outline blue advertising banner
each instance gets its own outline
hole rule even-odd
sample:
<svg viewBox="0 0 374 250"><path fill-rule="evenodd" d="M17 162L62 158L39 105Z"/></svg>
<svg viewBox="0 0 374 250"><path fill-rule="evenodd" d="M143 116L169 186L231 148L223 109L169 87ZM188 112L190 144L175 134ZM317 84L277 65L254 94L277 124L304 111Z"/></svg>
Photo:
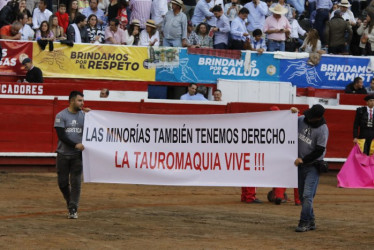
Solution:
<svg viewBox="0 0 374 250"><path fill-rule="evenodd" d="M213 56L189 54L187 53L187 49L181 49L179 53L179 65L171 65L157 68L156 73L156 81L178 82L199 83L205 83L216 84L218 79L243 80L279 81L279 71L280 59L274 59L273 54L264 54L260 55L255 52L250 54L246 62L246 53L242 53L242 57L240 60ZM244 66L248 60L248 67Z"/></svg>
<svg viewBox="0 0 374 250"><path fill-rule="evenodd" d="M347 85L353 81L355 77L360 76L364 81L364 86L369 86L369 83L373 75L372 71L368 68L369 61L368 57L333 56L332 56L324 55L321 58L320 63L314 66L307 63L308 58L302 59L282 59L280 65L280 81L285 81L290 82L298 87L311 87L325 89L344 89L346 85Z"/></svg>

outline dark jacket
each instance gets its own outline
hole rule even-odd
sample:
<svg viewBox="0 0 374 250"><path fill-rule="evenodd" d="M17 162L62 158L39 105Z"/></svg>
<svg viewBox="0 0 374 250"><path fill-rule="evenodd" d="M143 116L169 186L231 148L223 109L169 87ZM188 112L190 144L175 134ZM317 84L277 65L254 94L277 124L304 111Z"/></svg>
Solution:
<svg viewBox="0 0 374 250"><path fill-rule="evenodd" d="M73 26L71 25L69 25L66 32L67 36L67 40L68 40L74 43L75 41L75 30ZM90 43L88 33L85 27L82 28L78 30L80 30L81 39L82 43Z"/></svg>
<svg viewBox="0 0 374 250"><path fill-rule="evenodd" d="M326 45L327 43L329 47L336 47L342 45L346 44L344 43L350 44L352 37L353 32L350 24L341 17L334 17L328 22L327 22L325 30L325 35ZM348 37L346 40L345 35L347 33L348 33Z"/></svg>
<svg viewBox="0 0 374 250"><path fill-rule="evenodd" d="M13 1L9 1L7 5L2 8L0 12L0 28L6 25L9 25L13 23L16 19L16 13L15 8L18 8L18 3L16 7Z"/></svg>
<svg viewBox="0 0 374 250"><path fill-rule="evenodd" d="M42 72L39 68L34 66L31 70L26 73L26 81L30 83L43 83L43 77Z"/></svg>
<svg viewBox="0 0 374 250"><path fill-rule="evenodd" d="M349 84L348 84L345 89L345 93L352 94L367 94L367 90L365 88L357 89L359 90L354 89L354 84L353 82Z"/></svg>
<svg viewBox="0 0 374 250"><path fill-rule="evenodd" d="M374 138L374 127L369 127L367 126L368 122L368 113L366 105L365 107L361 107L357 108L353 127L353 138L365 139L367 138L371 139Z"/></svg>

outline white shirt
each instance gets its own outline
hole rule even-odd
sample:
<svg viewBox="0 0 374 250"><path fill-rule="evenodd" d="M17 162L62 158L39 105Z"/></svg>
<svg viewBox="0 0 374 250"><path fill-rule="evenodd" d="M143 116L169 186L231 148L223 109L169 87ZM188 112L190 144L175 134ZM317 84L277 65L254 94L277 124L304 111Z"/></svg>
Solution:
<svg viewBox="0 0 374 250"><path fill-rule="evenodd" d="M44 12L41 12L39 8L35 8L33 14L32 22L33 24L33 29L39 29L40 26L43 21L45 21L49 22L49 19L52 14L52 12L47 9L44 10Z"/></svg>
<svg viewBox="0 0 374 250"><path fill-rule="evenodd" d="M291 30L290 37L293 38L299 38L299 33L302 36L304 36L306 32L307 31L303 30L296 19L293 19L291 22Z"/></svg>
<svg viewBox="0 0 374 250"><path fill-rule="evenodd" d="M21 40L34 40L34 36L35 32L32 29L28 24L26 24L20 29L19 33L21 33ZM31 37L31 39L28 38Z"/></svg>
<svg viewBox="0 0 374 250"><path fill-rule="evenodd" d="M153 46L159 46L159 40L160 42L159 33L157 30L155 33L152 37L149 37L149 35L146 31L145 29L142 31L141 31L139 39L139 46L150 46L151 41L153 43L157 38L157 42L155 42Z"/></svg>
<svg viewBox="0 0 374 250"><path fill-rule="evenodd" d="M348 9L347 10L346 12L341 12L342 14L342 18L345 20L349 20L350 23L354 25L356 24L356 22L353 12ZM330 20L334 17L335 11L333 11L330 16Z"/></svg>
<svg viewBox="0 0 374 250"><path fill-rule="evenodd" d="M163 22L163 16L165 16L168 11L168 1L166 0L153 0L151 10L151 16L157 25Z"/></svg>
<svg viewBox="0 0 374 250"><path fill-rule="evenodd" d="M265 22L265 18L268 11L267 3L260 1L256 8L253 2L248 3L243 6L249 10L248 20L248 24L247 29L250 31L254 31L255 29L259 29L263 31L263 27Z"/></svg>

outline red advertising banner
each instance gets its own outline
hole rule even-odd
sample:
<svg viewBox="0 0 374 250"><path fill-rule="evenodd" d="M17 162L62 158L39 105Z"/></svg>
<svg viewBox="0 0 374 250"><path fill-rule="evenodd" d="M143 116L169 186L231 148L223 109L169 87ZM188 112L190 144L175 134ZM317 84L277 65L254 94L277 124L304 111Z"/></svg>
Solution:
<svg viewBox="0 0 374 250"><path fill-rule="evenodd" d="M2 48L2 58L0 62L0 71L2 75L26 75L26 71L23 67L22 62L26 57L32 58L32 54L33 46L32 42L5 41L1 40L0 44Z"/></svg>

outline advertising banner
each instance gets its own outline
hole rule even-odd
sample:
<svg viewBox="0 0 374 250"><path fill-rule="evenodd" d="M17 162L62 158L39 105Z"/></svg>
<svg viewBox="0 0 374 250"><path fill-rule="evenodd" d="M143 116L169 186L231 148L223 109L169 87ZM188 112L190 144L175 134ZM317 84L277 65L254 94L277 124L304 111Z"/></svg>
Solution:
<svg viewBox="0 0 374 250"><path fill-rule="evenodd" d="M242 57L240 60L221 57L203 55L189 54L187 53L187 49L180 49L179 58L179 65L174 65L162 67L158 67L156 73L156 81L182 82L195 83L205 83L216 84L218 79L245 80L279 81L279 59L274 59L273 54L264 54L260 55L252 52L242 53Z"/></svg>
<svg viewBox="0 0 374 250"><path fill-rule="evenodd" d="M344 89L346 85L347 85L353 81L355 77L360 76L364 81L364 86L369 86L370 81L373 76L372 72L368 66L369 64L369 57L361 57L333 56L323 55L319 63L315 66L308 64L308 58L302 59L282 59L280 65L280 81L287 81L298 87L311 87L323 89Z"/></svg>
<svg viewBox="0 0 374 250"><path fill-rule="evenodd" d="M211 186L297 187L297 168L292 164L297 157L297 116L288 110L238 114L208 115L159 115L120 113L105 111L92 111L86 114L83 141L85 148L83 155L84 181L89 182L163 185Z"/></svg>
<svg viewBox="0 0 374 250"><path fill-rule="evenodd" d="M34 53L33 51L34 64L42 70L45 77L79 78L100 79L128 80L147 81L155 81L155 69L145 69L144 62L148 56L148 52L146 47L137 47L98 45L76 44L72 47L54 43L54 51L48 51L48 45L45 50L41 50L37 43L34 43Z"/></svg>
<svg viewBox="0 0 374 250"><path fill-rule="evenodd" d="M26 75L26 71L22 65L22 61L26 58L32 58L33 46L32 42L24 42L8 41L0 40L0 44L2 48L2 58L0 62L0 69L1 75L7 75L22 76Z"/></svg>

